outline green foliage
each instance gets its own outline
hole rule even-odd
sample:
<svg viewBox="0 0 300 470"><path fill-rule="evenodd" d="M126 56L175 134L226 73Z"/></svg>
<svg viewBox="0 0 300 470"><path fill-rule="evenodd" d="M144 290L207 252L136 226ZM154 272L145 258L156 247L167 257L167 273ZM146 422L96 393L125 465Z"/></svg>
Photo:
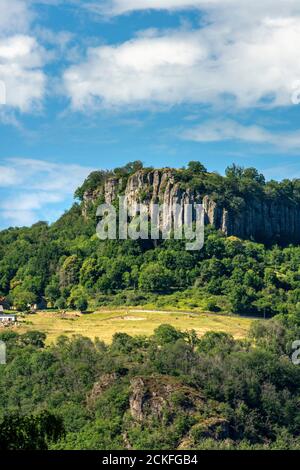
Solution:
<svg viewBox="0 0 300 470"><path fill-rule="evenodd" d="M131 175L137 171L143 169L143 163L138 160L129 163L122 167L118 167L111 171L106 170L92 172L84 182L82 186L78 188L75 192L75 197L82 201L86 193L92 193L102 187L108 178L122 178L127 179Z"/></svg>
<svg viewBox="0 0 300 470"><path fill-rule="evenodd" d="M93 191L103 184L106 178L110 176L111 174L110 172L106 171L93 171L88 177L85 181L83 185L75 191L75 197L81 200L83 200L84 193L89 191Z"/></svg>
<svg viewBox="0 0 300 470"><path fill-rule="evenodd" d="M85 312L87 309L88 305L88 301L86 297L82 296L80 297L78 297L74 303L75 303L75 308L81 312Z"/></svg>
<svg viewBox="0 0 300 470"><path fill-rule="evenodd" d="M60 283L60 287L63 289L69 289L73 286L78 283L79 279L80 261L77 255L71 255L65 259L59 272Z"/></svg>
<svg viewBox="0 0 300 470"><path fill-rule="evenodd" d="M49 301L53 306L58 299L59 299L60 295L59 281L58 276L56 276L52 278L50 282L45 289L45 296L48 301Z"/></svg>
<svg viewBox="0 0 300 470"><path fill-rule="evenodd" d="M203 352L209 354L221 354L230 352L234 349L235 343L234 338L230 335L226 333L222 332L208 332L199 340L198 347L198 351Z"/></svg>
<svg viewBox="0 0 300 470"><path fill-rule="evenodd" d="M188 169L192 174L196 174L207 173L207 170L203 164L197 161L190 161L188 164Z"/></svg>
<svg viewBox="0 0 300 470"><path fill-rule="evenodd" d="M44 348L45 345L46 335L45 333L37 331L31 331L26 333L21 336L21 340L24 345L31 345L37 348Z"/></svg>
<svg viewBox="0 0 300 470"><path fill-rule="evenodd" d="M220 310L220 309L214 300L208 300L206 306L207 310L211 312L219 312Z"/></svg>
<svg viewBox="0 0 300 470"><path fill-rule="evenodd" d="M60 309L58 310L66 309L67 305L67 302L65 298L63 297L59 297L55 303L55 305L54 303L55 308Z"/></svg>
<svg viewBox="0 0 300 470"><path fill-rule="evenodd" d="M31 304L35 303L37 299L36 295L34 293L24 289L23 288L22 286L18 286L13 290L12 294L13 304L16 309L20 311L25 311L29 309Z"/></svg>
<svg viewBox="0 0 300 470"><path fill-rule="evenodd" d="M22 416L16 413L9 414L4 416L0 424L0 451L17 450L47 450L52 441L56 441L63 435L64 431L62 420L54 415L45 411L35 415Z"/></svg>
<svg viewBox="0 0 300 470"><path fill-rule="evenodd" d="M223 235L210 227L206 227L205 244L201 251L187 253L183 241L166 240L155 243L145 240L111 240L102 242L96 238L94 219L83 219L81 203L76 204L53 225L41 222L29 228L10 229L0 232L0 295L5 297L20 311L44 298L58 309L72 308L84 311L90 306L152 305L161 308L175 307L182 310L222 311L274 319L254 323L247 341L237 341L226 333L208 332L200 339L194 331L181 332L169 325L160 325L150 339L132 337L121 332L115 335L110 346L78 336L71 338L62 337L53 345L45 347L45 336L41 331L20 335L13 331L1 331L0 338L7 346L8 363L0 368L0 449L124 449L129 445L134 449L164 449L177 448L184 443L191 448L206 449L300 448L299 426L300 422L299 405L300 369L291 362L292 344L300 335L300 248L296 246L268 246ZM250 200L282 202L287 205L300 203L300 181L265 182L264 177L252 168L228 167L225 177L207 171L200 162L193 161L185 168L174 171L174 179L180 186L195 189L201 195L209 194L231 211L240 211ZM139 160L110 172L93 172L75 194L81 200L90 192L99 200L104 180L108 177L122 178L122 191L129 176L143 167ZM133 398L143 397L142 416L136 417L132 410Z"/></svg>
<svg viewBox="0 0 300 470"><path fill-rule="evenodd" d="M296 315L280 315L267 322L259 321L254 323L247 341L235 340L227 333L209 332L199 339L194 332L181 332L168 325L161 325L149 339L117 333L110 346L79 336L68 338L62 337L48 348L44 347L45 336L41 333L20 335L14 332L2 332L0 338L7 343L8 364L0 368L0 450L17 449L88 449L99 450L126 449L129 444L132 449L175 449L184 441L192 449L234 448L298 449L300 445L299 428L300 416L299 409L300 369L291 362L292 342L300 333L300 316Z"/></svg>
<svg viewBox="0 0 300 470"><path fill-rule="evenodd" d="M158 343L159 344L163 345L164 344L174 343L178 340L184 338L183 334L178 331L173 327L171 325L161 324L154 332L154 336Z"/></svg>
<svg viewBox="0 0 300 470"><path fill-rule="evenodd" d="M223 311L268 318L277 314L297 313L300 307L299 270L300 248L296 246L281 247L264 245L231 237L227 238L210 227L206 227L205 244L200 252L186 252L183 240L166 240L156 243L146 240L114 240L100 241L95 234L95 218L83 218L82 211L84 203L76 204L50 227L43 221L28 228L10 229L0 232L0 294L19 310L26 310L30 304L39 303L45 299L50 307L82 309L88 303L92 307L111 305L119 306L149 304L164 308L174 307L188 310L195 309L214 312ZM254 168L243 168L233 165L227 169L225 177L208 172L200 162L191 161L186 168L172 171L175 181L203 195L208 194L230 210L240 210L250 200L278 200L287 205L300 203L300 184L298 180L277 182L267 182ZM93 172L76 195L81 199L86 192L93 194L97 200L101 197L104 181L109 177L122 179L122 186L133 173L144 168L139 160L108 172ZM142 169L146 173L151 169Z"/></svg>
<svg viewBox="0 0 300 470"><path fill-rule="evenodd" d="M140 289L150 292L161 292L168 291L172 287L173 283L173 279L172 272L159 263L149 263L141 268L139 279L139 285Z"/></svg>
<svg viewBox="0 0 300 470"><path fill-rule="evenodd" d="M83 233L82 217L78 212L77 216L81 234L71 235L69 224L58 233L56 223L51 228L43 224L23 229L12 229L0 232L0 275L3 282L1 292L18 310L25 311L31 305L45 298L49 305L60 309L84 307L76 305L78 301L88 303L94 307L108 305L117 306L151 304L164 308L176 307L188 310L195 308L211 312L223 311L269 318L277 314L297 313L300 303L299 275L300 248L296 246L267 248L260 244L231 237L227 238L210 227L206 227L205 246L200 252L186 252L182 241L166 240L154 246L147 241L113 240L102 242L95 237ZM42 263L36 256L37 252L42 254ZM43 252L46 239L48 248Z"/></svg>

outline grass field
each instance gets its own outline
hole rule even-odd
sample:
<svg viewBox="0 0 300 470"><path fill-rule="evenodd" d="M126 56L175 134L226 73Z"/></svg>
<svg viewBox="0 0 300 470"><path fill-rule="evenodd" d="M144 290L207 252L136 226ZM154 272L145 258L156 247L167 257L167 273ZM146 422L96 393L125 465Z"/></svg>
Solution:
<svg viewBox="0 0 300 470"><path fill-rule="evenodd" d="M103 311L91 314L82 315L66 314L64 319L59 313L41 312L26 316L17 331L21 333L28 331L37 330L47 333L47 344L53 342L58 336L63 335L70 336L74 334L79 334L93 339L96 337L108 343L116 332L123 332L132 335L151 335L156 327L164 323L168 323L181 330L186 330L195 329L199 337L208 331L222 331L230 333L236 338L240 338L245 337L253 319L219 314L207 313L194 313L170 312L150 311L133 309L121 310Z"/></svg>

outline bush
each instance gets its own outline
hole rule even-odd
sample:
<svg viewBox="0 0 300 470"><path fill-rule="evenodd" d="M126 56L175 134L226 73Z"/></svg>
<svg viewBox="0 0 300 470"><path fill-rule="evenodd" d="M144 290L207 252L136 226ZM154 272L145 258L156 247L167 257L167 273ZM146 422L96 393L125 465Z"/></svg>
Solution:
<svg viewBox="0 0 300 470"><path fill-rule="evenodd" d="M88 302L86 298L84 297L80 297L75 301L75 305L76 309L80 311L80 312L84 312L86 311L88 306Z"/></svg>
<svg viewBox="0 0 300 470"><path fill-rule="evenodd" d="M158 344L162 345L170 343L174 343L178 340L183 338L184 336L182 333L177 330L172 326L167 324L163 324L154 330L154 337L158 343Z"/></svg>
<svg viewBox="0 0 300 470"><path fill-rule="evenodd" d="M67 305L66 299L64 297L60 297L55 303L55 308L60 309L58 310L66 309Z"/></svg>
<svg viewBox="0 0 300 470"><path fill-rule="evenodd" d="M219 306L218 306L214 300L209 300L206 305L207 310L211 312L219 312L221 310Z"/></svg>

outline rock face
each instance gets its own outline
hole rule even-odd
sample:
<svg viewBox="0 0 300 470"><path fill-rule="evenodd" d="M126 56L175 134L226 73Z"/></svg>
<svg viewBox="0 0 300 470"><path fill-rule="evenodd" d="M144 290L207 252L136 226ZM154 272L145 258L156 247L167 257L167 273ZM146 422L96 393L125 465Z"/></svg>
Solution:
<svg viewBox="0 0 300 470"><path fill-rule="evenodd" d="M111 374L106 374L102 375L99 379L94 385L91 391L87 396L86 398L87 404L89 408L93 408L94 405L97 399L108 389L117 381L119 377L117 373L109 373Z"/></svg>
<svg viewBox="0 0 300 470"><path fill-rule="evenodd" d="M83 213L86 214L86 206L97 199L103 193L106 203L111 204L119 194L124 195L129 209L134 207L141 202L149 205L150 211L153 204L164 204L169 208L164 214L161 229L168 229L172 224L174 217L172 210L173 204L181 205L181 212L178 213L178 217L182 217L184 204L189 203L203 204L205 219L205 224L209 224L220 230L228 236L234 236L244 239L251 239L255 241L271 242L282 241L290 243L300 243L300 206L296 204L270 200L266 198L259 200L254 198L239 212L234 212L214 201L210 195L201 194L188 188L188 183L184 187L178 182L172 169L146 171L141 170L132 175L127 182L117 178L111 178L106 181L104 187L98 189L94 192L87 192L84 196Z"/></svg>
<svg viewBox="0 0 300 470"><path fill-rule="evenodd" d="M195 440L208 438L217 439L227 439L230 432L229 423L222 415L220 409L211 410L207 415L207 405L206 401L200 393L194 389L181 383L173 377L163 376L158 376L154 377L136 377L131 380L130 411L132 418L139 423L145 423L149 418L164 421L164 410L170 418L174 414L180 409L195 418L195 424L190 428L189 432L182 441L178 443L178 449L187 449L192 448Z"/></svg>
<svg viewBox="0 0 300 470"><path fill-rule="evenodd" d="M154 387L150 385L149 380L148 380L139 377L132 379L131 384L132 392L130 398L130 411L133 418L137 421L143 421L144 417L151 412L151 415L156 417L161 418L163 408L167 403L166 398L166 394L170 392L170 386L167 384L160 384L161 393L159 393Z"/></svg>
<svg viewBox="0 0 300 470"><path fill-rule="evenodd" d="M131 414L134 419L141 422L149 416L161 419L165 409L171 410L174 406L178 406L176 398L180 392L180 399L181 405L187 411L194 411L198 407L203 407L203 398L191 388L183 385L171 377L163 376L155 377L136 377L131 380L130 409Z"/></svg>
<svg viewBox="0 0 300 470"><path fill-rule="evenodd" d="M285 241L289 243L300 243L300 207L296 205L287 205L287 204L263 200L258 201L254 199L239 213L233 213L218 205L206 195L203 200L203 204L206 217L206 222L219 229L228 236L236 236L243 239L249 239L266 242L271 241Z"/></svg>

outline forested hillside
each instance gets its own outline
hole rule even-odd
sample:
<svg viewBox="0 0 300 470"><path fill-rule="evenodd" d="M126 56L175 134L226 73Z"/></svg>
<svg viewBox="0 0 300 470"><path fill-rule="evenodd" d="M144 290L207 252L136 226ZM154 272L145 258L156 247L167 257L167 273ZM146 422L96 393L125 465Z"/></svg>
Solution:
<svg viewBox="0 0 300 470"><path fill-rule="evenodd" d="M36 332L21 335L11 332L0 333L0 340L7 342L8 364L0 367L0 449L91 449L95 450L130 449L300 449L299 424L300 419L299 404L300 368L291 361L292 343L300 334L300 315L282 315L267 322L255 322L247 340L237 341L225 333L210 332L198 339L194 331L179 332L169 325L160 325L151 338L129 336L125 334L116 334L110 346L78 336L71 339L62 337L50 347L44 348L45 334Z"/></svg>
<svg viewBox="0 0 300 470"><path fill-rule="evenodd" d="M297 313L300 308L299 266L300 250L299 246L265 245L225 235L212 227L207 226L204 247L201 251L186 252L184 241L167 240L154 244L151 240L123 241L118 240L100 241L96 235L95 205L90 206L88 216L83 216L84 202L78 202L53 225L41 222L29 228L13 228L0 232L0 295L5 297L19 310L26 310L30 304L46 299L49 307L78 309L82 311L108 305L116 306L154 304L159 307L178 306L203 310L232 312L242 314L270 316L280 313ZM298 204L298 180L265 183L264 178L253 169L242 170L236 167L228 168L226 178L213 173L208 174L201 164L191 163L187 169L178 171L190 186L204 178L207 185L215 181L215 191L219 185L220 193L238 207L236 198L258 197L261 191L275 198L286 198L292 204ZM82 187L75 194L83 199L83 194L98 187L100 179L104 177L102 172L89 177ZM116 174L130 175L140 166L137 162L122 169L115 170Z"/></svg>
<svg viewBox="0 0 300 470"><path fill-rule="evenodd" d="M75 195L80 200L54 224L38 223L29 228L11 228L0 233L0 292L17 310L26 311L29 305L45 299L50 308L92 311L104 306L132 306L150 304L157 308L192 309L196 311L226 312L263 317L275 317L270 320L254 322L246 339L238 340L223 332L209 332L200 338L189 326L187 317L185 332L168 325L160 325L151 337L141 336L131 337L124 333L115 333L111 345L81 336L63 337L46 347L44 332L32 331L22 334L8 328L0 333L0 339L7 347L7 364L0 367L0 449L266 449L299 449L299 402L300 368L292 362L293 342L300 338L300 247L286 244L263 244L226 235L212 226L206 226L204 249L198 251L186 252L185 241L118 240L100 241L96 235L95 201L86 199L86 195L97 192L110 173L93 173ZM290 205L298 205L298 182L265 183L264 178L252 169L229 168L226 177L208 173L200 164L191 163L188 168L179 171L186 184L212 184L232 210L241 210L240 205L252 197L286 198ZM139 162L114 171L126 180L139 169Z"/></svg>

